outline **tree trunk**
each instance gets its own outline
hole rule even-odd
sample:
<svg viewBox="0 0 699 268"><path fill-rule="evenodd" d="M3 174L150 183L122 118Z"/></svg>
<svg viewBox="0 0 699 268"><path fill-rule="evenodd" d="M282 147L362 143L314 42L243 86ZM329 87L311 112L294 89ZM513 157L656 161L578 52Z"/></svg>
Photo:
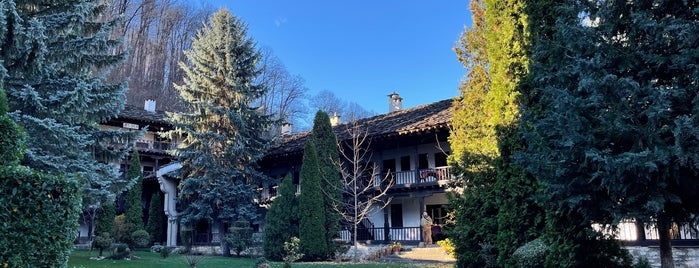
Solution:
<svg viewBox="0 0 699 268"><path fill-rule="evenodd" d="M226 230L225 225L224 223L219 221L218 224L219 233L221 246L222 254L222 256L226 257L230 257L231 255L229 246L225 239Z"/></svg>
<svg viewBox="0 0 699 268"><path fill-rule="evenodd" d="M358 262L358 251L357 232L357 224L356 217L354 223L353 228L354 226L353 231L354 249L354 253L353 260L354 262Z"/></svg>
<svg viewBox="0 0 699 268"><path fill-rule="evenodd" d="M658 224L659 243L661 266L661 268L674 268L674 262L672 253L672 249L670 235L670 227L671 225L667 217L663 215L658 217L657 226Z"/></svg>

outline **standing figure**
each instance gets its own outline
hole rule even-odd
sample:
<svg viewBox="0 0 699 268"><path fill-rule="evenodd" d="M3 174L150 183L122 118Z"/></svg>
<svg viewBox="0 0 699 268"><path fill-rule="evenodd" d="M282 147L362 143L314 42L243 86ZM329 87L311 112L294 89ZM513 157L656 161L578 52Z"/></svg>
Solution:
<svg viewBox="0 0 699 268"><path fill-rule="evenodd" d="M426 247L432 245L432 234L431 230L433 223L432 219L428 214L427 212L423 212L422 218L421 219L420 224L422 228L422 232L423 242Z"/></svg>

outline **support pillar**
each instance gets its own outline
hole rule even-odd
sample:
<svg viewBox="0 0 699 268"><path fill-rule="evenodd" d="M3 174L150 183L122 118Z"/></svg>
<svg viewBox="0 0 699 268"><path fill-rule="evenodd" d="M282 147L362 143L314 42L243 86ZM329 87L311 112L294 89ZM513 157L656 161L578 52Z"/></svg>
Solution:
<svg viewBox="0 0 699 268"><path fill-rule="evenodd" d="M161 190L164 194L164 212L167 217L166 245L171 247L173 246L177 246L177 240L179 223L178 214L176 208L177 186L175 181L165 178L164 175L168 173L172 172L181 168L180 163L174 163L165 166L157 171L156 174Z"/></svg>

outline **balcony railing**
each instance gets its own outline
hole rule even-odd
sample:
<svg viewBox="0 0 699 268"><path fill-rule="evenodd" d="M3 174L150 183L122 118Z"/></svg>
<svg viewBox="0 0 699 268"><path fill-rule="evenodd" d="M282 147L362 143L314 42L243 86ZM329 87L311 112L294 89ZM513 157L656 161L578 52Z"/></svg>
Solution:
<svg viewBox="0 0 699 268"><path fill-rule="evenodd" d="M135 146L137 148L141 151L162 152L176 148L177 143L169 142L158 141L146 140L137 140Z"/></svg>
<svg viewBox="0 0 699 268"><path fill-rule="evenodd" d="M387 229L382 227L366 228L359 227L357 231L357 241L388 241L386 240L394 241L419 241L421 238L421 227L390 227ZM342 240L350 242L352 241L353 231L349 228L342 231L341 232L340 236ZM386 237L387 234L390 237Z"/></svg>
<svg viewBox="0 0 699 268"><path fill-rule="evenodd" d="M448 180L452 179L453 177L450 172L450 167L446 166L442 167L415 170L392 172L388 174L391 175L395 178L395 183L394 187L405 187L406 185L410 185ZM379 186L382 180L387 175L385 174L379 174L375 180L374 179L375 186Z"/></svg>

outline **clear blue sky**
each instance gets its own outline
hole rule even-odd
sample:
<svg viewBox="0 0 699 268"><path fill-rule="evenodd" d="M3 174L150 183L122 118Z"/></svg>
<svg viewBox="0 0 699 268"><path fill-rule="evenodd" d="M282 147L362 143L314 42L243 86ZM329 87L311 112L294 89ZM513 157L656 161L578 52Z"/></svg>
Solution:
<svg viewBox="0 0 699 268"><path fill-rule="evenodd" d="M465 25L471 25L471 16L468 10L468 0L285 0L202 0L217 8L226 8L249 25L248 33L259 45L271 48L286 66L291 74L303 76L312 95L322 90L329 90L345 101L354 101L366 109L380 114L388 111L388 95L394 91L403 96L403 107L407 108L458 96L458 87L466 71L456 58L453 48Z"/></svg>

